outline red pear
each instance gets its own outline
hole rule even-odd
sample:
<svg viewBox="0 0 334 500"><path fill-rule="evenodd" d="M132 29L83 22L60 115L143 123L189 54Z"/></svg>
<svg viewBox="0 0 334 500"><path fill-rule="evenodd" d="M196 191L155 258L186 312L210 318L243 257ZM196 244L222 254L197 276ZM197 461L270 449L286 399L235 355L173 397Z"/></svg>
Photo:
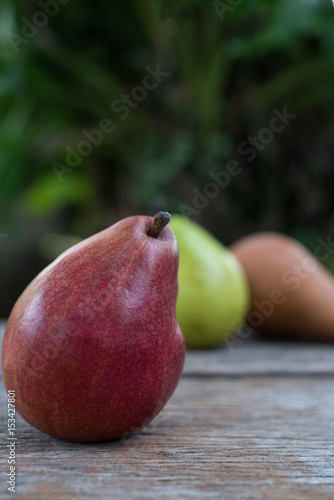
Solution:
<svg viewBox="0 0 334 500"><path fill-rule="evenodd" d="M115 439L137 431L146 425L160 412L175 390L183 369L185 354L185 343L175 315L177 293L178 247L173 231L165 225L171 220L168 213L159 212L155 218L144 216L129 217L76 245L64 253L35 278L18 300L7 323L2 352L3 377L7 390L16 390L16 409L25 420L43 432L69 441L90 442Z"/></svg>

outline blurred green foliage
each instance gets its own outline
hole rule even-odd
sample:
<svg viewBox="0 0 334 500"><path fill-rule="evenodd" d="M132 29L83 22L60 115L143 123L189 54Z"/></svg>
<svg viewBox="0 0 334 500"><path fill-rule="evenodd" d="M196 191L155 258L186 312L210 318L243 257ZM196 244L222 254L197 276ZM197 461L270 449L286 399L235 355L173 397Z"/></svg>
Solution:
<svg viewBox="0 0 334 500"><path fill-rule="evenodd" d="M273 229L293 234L311 247L314 235L333 232L334 226L332 194L334 179L334 145L333 136L334 114L334 10L331 1L300 0L244 1L232 8L229 1L214 2L201 0L141 0L68 2L33 36L18 45L12 34L22 36L24 17L32 22L41 7L36 1L2 0L0 8L0 192L1 232L19 232L21 219L38 221L44 217L60 217L62 231L86 236L127 215L152 212L161 208L177 213L181 202L192 207L195 188L201 191L210 180L209 171L220 172L232 158L238 161L243 170L194 218L227 243L250 231ZM250 162L238 152L238 145L270 123L273 107L282 110L284 106L298 117ZM101 120L109 118L116 130L103 136L103 141L71 171L63 172L61 183L52 166L56 162L66 165L66 147L76 148L85 137L82 131L97 129ZM119 113L110 110L113 103L142 83L149 67L154 69L158 66L169 75L121 121Z"/></svg>

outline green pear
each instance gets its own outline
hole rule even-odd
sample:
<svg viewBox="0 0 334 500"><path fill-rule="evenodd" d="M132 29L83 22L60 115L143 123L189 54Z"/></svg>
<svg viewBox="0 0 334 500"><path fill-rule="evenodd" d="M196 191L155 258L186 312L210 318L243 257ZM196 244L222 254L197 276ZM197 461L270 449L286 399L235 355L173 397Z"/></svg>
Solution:
<svg viewBox="0 0 334 500"><path fill-rule="evenodd" d="M212 347L229 338L246 317L250 306L250 294L247 279L241 266L235 256L210 233L194 222L183 216L173 214L170 226L177 239L179 247L179 270L178 274L179 288L176 309L176 315L188 347L197 348Z"/></svg>

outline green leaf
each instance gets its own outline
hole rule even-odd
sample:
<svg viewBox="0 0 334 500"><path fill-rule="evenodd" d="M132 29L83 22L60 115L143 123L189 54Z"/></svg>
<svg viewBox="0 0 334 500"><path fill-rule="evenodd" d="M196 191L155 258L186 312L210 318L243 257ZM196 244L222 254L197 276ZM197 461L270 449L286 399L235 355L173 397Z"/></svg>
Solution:
<svg viewBox="0 0 334 500"><path fill-rule="evenodd" d="M55 211L70 205L77 205L86 204L94 198L94 190L90 181L80 173L74 171L66 176L63 182L60 183L53 171L39 177L30 188L25 193L23 197L23 205L30 214L35 215L39 215Z"/></svg>

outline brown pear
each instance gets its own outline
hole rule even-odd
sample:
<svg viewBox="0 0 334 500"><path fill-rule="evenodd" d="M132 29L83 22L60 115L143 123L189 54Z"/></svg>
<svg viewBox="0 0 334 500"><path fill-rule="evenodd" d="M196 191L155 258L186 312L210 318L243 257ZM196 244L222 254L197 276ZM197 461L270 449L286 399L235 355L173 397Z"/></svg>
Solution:
<svg viewBox="0 0 334 500"><path fill-rule="evenodd" d="M289 237L275 233L258 233L241 239L231 246L231 250L239 260L243 267L249 282L251 293L251 308L248 318L248 322L251 327L262 331L305 339L323 341L334 341L334 281L332 276L320 262L325 262L333 251L333 246L320 239L318 246L313 250L319 261L300 243Z"/></svg>

